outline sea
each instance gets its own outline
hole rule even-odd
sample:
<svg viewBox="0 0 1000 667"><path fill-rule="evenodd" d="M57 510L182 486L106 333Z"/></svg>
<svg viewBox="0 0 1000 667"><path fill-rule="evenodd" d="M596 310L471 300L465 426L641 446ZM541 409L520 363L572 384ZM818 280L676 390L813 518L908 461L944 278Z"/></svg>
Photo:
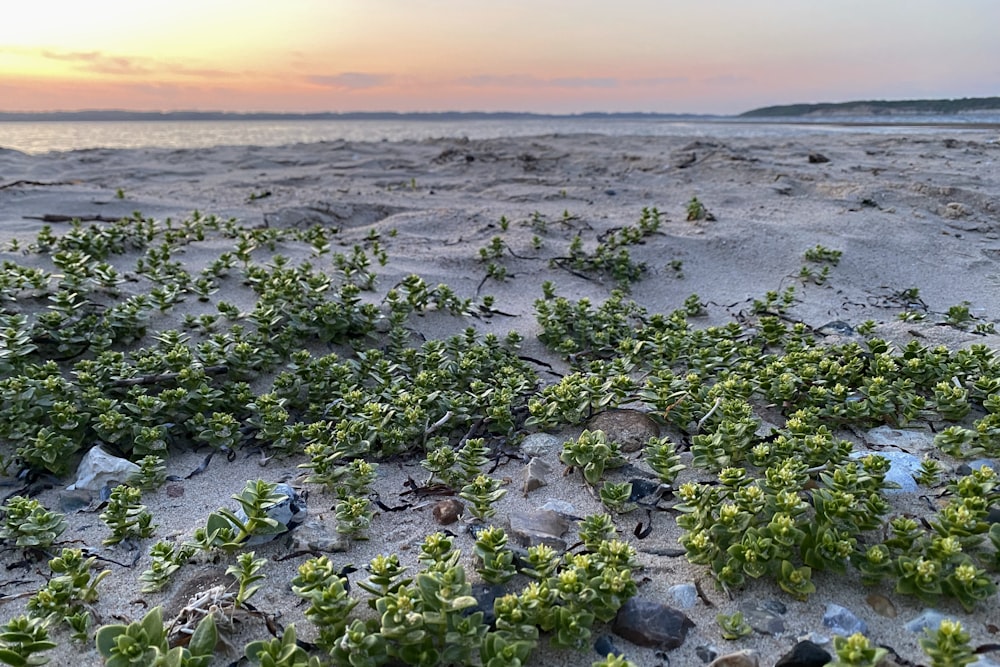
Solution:
<svg viewBox="0 0 1000 667"><path fill-rule="evenodd" d="M866 132L881 134L925 134L983 132L1000 142L1000 114L971 114L958 116L892 116L770 119L762 120L727 118L658 119L562 117L494 120L484 119L453 120L400 119L330 120L175 120L131 121L20 121L0 122L0 148L32 154L102 148L153 148L186 149L231 145L271 146L334 141L392 141L452 138L486 139L549 135L592 134L611 136L670 136L778 139L813 133Z"/></svg>

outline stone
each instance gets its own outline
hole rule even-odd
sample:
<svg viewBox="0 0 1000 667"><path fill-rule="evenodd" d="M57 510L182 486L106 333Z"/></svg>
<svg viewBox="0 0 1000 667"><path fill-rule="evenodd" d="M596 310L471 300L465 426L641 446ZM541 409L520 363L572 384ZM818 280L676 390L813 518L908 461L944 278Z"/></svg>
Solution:
<svg viewBox="0 0 1000 667"><path fill-rule="evenodd" d="M832 655L814 642L808 640L804 640L797 643L789 652L784 655L776 662L774 667L822 667L832 661Z"/></svg>
<svg viewBox="0 0 1000 667"><path fill-rule="evenodd" d="M350 538L340 533L330 531L322 521L316 518L310 518L303 523L294 531L291 548L291 552L314 552L335 553L347 551L351 544Z"/></svg>
<svg viewBox="0 0 1000 667"><path fill-rule="evenodd" d="M60 491L58 495L60 512L67 514L81 510L90 506L93 500L91 492L81 489Z"/></svg>
<svg viewBox="0 0 1000 667"><path fill-rule="evenodd" d="M905 630L914 633L920 633L927 628L932 632L936 632L942 621L954 617L942 613L932 608L927 608L918 616L904 625Z"/></svg>
<svg viewBox="0 0 1000 667"><path fill-rule="evenodd" d="M130 477L138 473L140 469L138 465L123 458L110 455L99 446L93 446L83 457L79 463L75 482L66 488L67 491L82 490L97 492L106 487L124 483Z"/></svg>
<svg viewBox="0 0 1000 667"><path fill-rule="evenodd" d="M831 603L827 605L823 618L823 622L824 626L829 628L836 634L848 637L856 633L867 635L868 631L868 627L866 622L860 619L852 612L848 609L839 605Z"/></svg>
<svg viewBox="0 0 1000 667"><path fill-rule="evenodd" d="M184 485L177 483L172 483L165 486L165 492L168 497L173 498L179 498L184 496L185 490Z"/></svg>
<svg viewBox="0 0 1000 667"><path fill-rule="evenodd" d="M477 600L477 605L471 609L471 613L478 611L483 612L483 622L489 626L494 626L496 622L496 617L494 609L494 604L497 599L507 594L507 589L503 586L498 584L480 583L472 585L472 596Z"/></svg>
<svg viewBox="0 0 1000 667"><path fill-rule="evenodd" d="M661 489L662 485L657 481L641 478L633 478L628 481L632 486L632 490L629 498L629 502L638 502L644 500L648 502L654 502L660 498L662 494ZM653 494L657 494L655 498Z"/></svg>
<svg viewBox="0 0 1000 667"><path fill-rule="evenodd" d="M891 600L885 596L877 593L871 593L865 599L869 606L877 613L881 616L888 618L894 618L898 615L895 606Z"/></svg>
<svg viewBox="0 0 1000 667"><path fill-rule="evenodd" d="M896 493L915 493L919 489L913 475L919 475L921 464L921 459L915 455L900 451L886 451L863 452L855 451L850 454L850 458L855 459L863 458L869 454L876 454L888 460L891 465L885 477L887 483L898 485L898 488L887 488L884 492L889 494Z"/></svg>
<svg viewBox="0 0 1000 667"><path fill-rule="evenodd" d="M603 658L612 655L621 656L622 652L614 646L612 637L606 634L602 634L596 638L593 647L595 652Z"/></svg>
<svg viewBox="0 0 1000 667"><path fill-rule="evenodd" d="M785 625L780 616L786 609L779 601L776 605L775 601L762 601L758 602L745 602L738 607L747 624L759 633L772 636L779 635L785 631Z"/></svg>
<svg viewBox="0 0 1000 667"><path fill-rule="evenodd" d="M308 516L308 509L305 499L290 485L286 483L278 483L275 487L274 492L286 496L283 500L267 508L265 512L268 517L277 521L284 529L279 533L264 535L253 535L244 543L247 547L266 543L302 524ZM233 512L242 521L246 521L247 517L241 506Z"/></svg>
<svg viewBox="0 0 1000 667"><path fill-rule="evenodd" d="M816 152L810 152L808 155L808 164L818 164L827 163L831 160L826 156L820 153Z"/></svg>
<svg viewBox="0 0 1000 667"><path fill-rule="evenodd" d="M564 551L566 547L566 542L560 538L569 529L569 521L559 513L552 510L540 510L531 512L511 512L508 517L509 535L517 545L527 547L545 544L559 551Z"/></svg>
<svg viewBox="0 0 1000 667"><path fill-rule="evenodd" d="M695 650L696 655L705 663L709 663L717 657L718 657L718 650L716 647L709 645L698 645Z"/></svg>
<svg viewBox="0 0 1000 667"><path fill-rule="evenodd" d="M545 503L538 508L538 510L549 510L554 511L571 521L578 521L582 519L573 505L566 501L552 498L548 498Z"/></svg>
<svg viewBox="0 0 1000 667"><path fill-rule="evenodd" d="M757 654L751 650L744 650L718 657L710 663L708 667L759 667L759 660Z"/></svg>
<svg viewBox="0 0 1000 667"><path fill-rule="evenodd" d="M904 450L920 451L933 445L934 435L927 430L921 429L901 429L883 425L869 430L864 435L864 440L868 445L878 448L898 448ZM880 451L873 453L885 454Z"/></svg>
<svg viewBox="0 0 1000 667"><path fill-rule="evenodd" d="M524 495L543 486L547 485L546 477L551 471L551 466L543 460L537 457L532 457L523 471L523 491Z"/></svg>
<svg viewBox="0 0 1000 667"><path fill-rule="evenodd" d="M675 606L680 609L690 609L697 603L698 599L697 587L691 583L684 583L671 586L668 590L668 595Z"/></svg>
<svg viewBox="0 0 1000 667"><path fill-rule="evenodd" d="M600 430L604 432L608 441L618 443L623 453L630 453L638 451L646 445L650 438L659 437L659 427L647 413L636 410L626 409L610 409L595 416L587 425L590 430Z"/></svg>
<svg viewBox="0 0 1000 667"><path fill-rule="evenodd" d="M689 629L695 624L682 612L666 605L643 597L636 596L629 599L619 610L612 624L613 633L639 646L664 649L675 649L681 646L685 640Z"/></svg>
<svg viewBox="0 0 1000 667"><path fill-rule="evenodd" d="M525 437L520 444L520 450L526 455L530 457L542 457L562 448L563 441L559 438L547 433L533 433Z"/></svg>
<svg viewBox="0 0 1000 667"><path fill-rule="evenodd" d="M446 498L436 503L432 509L432 517L441 525L449 525L454 523L463 515L465 507L461 501L455 498Z"/></svg>

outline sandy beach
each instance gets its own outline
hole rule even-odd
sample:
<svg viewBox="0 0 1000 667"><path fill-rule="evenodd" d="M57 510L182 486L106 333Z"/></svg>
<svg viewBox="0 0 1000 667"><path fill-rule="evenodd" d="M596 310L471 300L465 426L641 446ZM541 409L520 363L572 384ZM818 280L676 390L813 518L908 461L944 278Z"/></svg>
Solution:
<svg viewBox="0 0 1000 667"><path fill-rule="evenodd" d="M923 129L907 136L841 129L774 140L738 138L561 136L482 140L443 139L400 143L331 142L262 148L85 150L32 156L0 148L0 261L55 270L47 257L26 251L44 225L63 235L74 217L96 226L139 212L163 225L200 213L235 219L241 226L280 229L334 228L330 252L318 256L307 243L285 241L253 251L254 262L266 266L275 253L334 271L330 257L377 238L386 263L373 263L374 287L361 298L384 309L386 292L414 273L431 286L443 283L475 305L475 316L432 311L409 319L413 344L457 335L468 328L503 339L512 330L524 337L518 354L532 365L544 387L572 372L569 362L541 343L534 305L549 280L559 296L601 304L620 286L610 276L574 270L565 260L577 235L587 252L655 207L661 214L658 230L627 248L631 258L647 268L626 294L649 313L671 313L696 294L705 311L690 320L694 328L753 323L754 301L794 288L794 300L783 316L831 340L861 340L856 327L872 320L874 334L899 347L911 341L957 349L980 344L1000 353L1000 338L991 328L1000 318L1000 135L995 130ZM663 554L679 549L675 511L614 515L619 535L637 548L639 595L672 604L671 585L696 582L705 596L683 611L695 623L681 647L662 653L611 635L614 646L640 667L702 665L698 647L712 647L718 655L752 649L762 665L772 665L802 637L831 638L821 619L829 604L843 605L867 623L872 642L894 649L901 665L927 664L914 635L903 627L929 605L884 585L866 589L855 573L814 572L815 593L801 602L762 578L729 595L716 587L708 568ZM59 542L101 555L109 571L93 609L100 623L129 622L158 604L174 614L192 595L221 581L232 558L183 566L163 593L141 593L138 575L150 565L149 547L158 540L182 542L250 479L290 483L308 496L309 516L333 530L335 497L320 485L305 483L304 456L274 457L247 442L231 460L216 454L202 473L189 477L211 450L173 447L166 467L173 481L142 496L157 525L154 537L107 547L98 499L67 514L69 526ZM426 534L450 529L468 572L474 574L473 539L465 522L442 527L431 514L441 496L414 494L406 481L427 479L418 455L381 460L374 489L382 505L403 511L376 510L368 538L329 556L338 567L353 565L352 592L374 555L394 553L412 567ZM525 456L500 456L493 474L508 489L491 522L503 526L511 513L535 510L551 498L571 503L578 517L606 511L577 471L565 475L557 447L542 455L551 468L546 487L522 493ZM289 583L310 553L294 554L288 537L254 547L266 559L266 583L251 602L283 626L295 623L301 640L316 638ZM189 295L150 319L149 332L177 329L201 343L211 334L184 328L185 317L214 313L219 300L251 312L257 298L234 267L208 302ZM44 560L25 564L21 549L7 548L0 555L7 581L0 590L0 622L19 614L50 573ZM715 619L749 601L771 599L784 605L783 632L725 641ZM73 477L20 480L11 459L20 443L0 442L7 475L0 478L3 497L29 489L49 509L59 509ZM999 643L1000 605L996 594L969 613L946 599L934 607L961 620L975 646ZM232 239L213 236L187 245L173 257L193 276L232 248ZM78 645L60 629L51 665L101 665L92 640ZM271 638L261 617L240 621L228 638L238 651L219 655L216 665L236 664L247 641ZM528 665L588 665L601 656L549 648L544 637ZM142 253L136 250L113 259L126 276L119 298L148 292L153 285L133 270ZM891 494L892 514L927 514L922 492ZM801 272L822 269L803 255L818 246L843 253L822 279ZM36 294L5 305L7 312L44 313L46 299ZM920 458L931 452L950 476L963 461L917 446L899 449ZM687 451L678 483L715 477L693 468ZM861 429L838 432L862 451L875 448ZM972 319L962 327L947 325L949 308L964 306ZM350 355L350 347L315 342L313 352ZM552 431L560 442L575 439L587 423ZM249 381L255 395L269 391L273 372ZM687 205L696 197L710 215L689 221ZM874 593L890 601L892 612L874 610L865 599ZM634 537L639 521L653 524L648 538ZM489 262L482 257L497 237L503 244ZM606 474L613 481L629 480L629 468ZM646 465L635 451L625 458L640 470ZM487 274L490 262L504 271L503 281ZM761 417L778 428L778 409ZM611 634L607 625L596 624L593 637ZM665 424L661 434L683 440ZM517 435L540 431L519 425Z"/></svg>

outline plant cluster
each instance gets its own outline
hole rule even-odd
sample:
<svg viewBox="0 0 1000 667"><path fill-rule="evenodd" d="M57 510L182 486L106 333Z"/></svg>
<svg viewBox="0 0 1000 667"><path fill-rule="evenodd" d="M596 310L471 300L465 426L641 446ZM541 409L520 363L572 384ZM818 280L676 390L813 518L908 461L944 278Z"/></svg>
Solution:
<svg viewBox="0 0 1000 667"><path fill-rule="evenodd" d="M645 263L634 261L629 253L628 246L644 243L645 238L658 232L661 222L661 213L655 208L644 208L639 219L635 225L629 225L610 231L602 237L591 253L585 250L582 237L578 234L571 240L567 258L553 261L574 271L586 274L595 274L612 278L621 289L627 289L628 285L641 279L648 267Z"/></svg>

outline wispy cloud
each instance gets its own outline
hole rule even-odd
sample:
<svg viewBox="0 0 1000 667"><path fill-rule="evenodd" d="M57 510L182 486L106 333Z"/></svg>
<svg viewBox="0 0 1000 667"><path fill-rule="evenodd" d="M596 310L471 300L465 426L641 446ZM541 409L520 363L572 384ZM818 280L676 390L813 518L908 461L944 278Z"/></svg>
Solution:
<svg viewBox="0 0 1000 667"><path fill-rule="evenodd" d="M231 77L238 73L217 69L192 67L180 63L149 58L109 54L102 51L72 51L64 52L49 50L43 50L38 53L45 59L71 63L83 71L119 76L165 76L169 75L202 78L212 78Z"/></svg>
<svg viewBox="0 0 1000 667"><path fill-rule="evenodd" d="M686 77L649 77L639 78L617 77L561 77L545 78L520 74L503 75L481 74L457 79L456 83L463 86L476 87L509 88L554 88L577 89L610 89L628 87L654 87L672 85L689 81Z"/></svg>
<svg viewBox="0 0 1000 667"><path fill-rule="evenodd" d="M344 72L332 75L311 75L307 77L307 81L313 84L326 87L351 90L375 88L385 85L391 81L393 76L385 74L354 72Z"/></svg>

